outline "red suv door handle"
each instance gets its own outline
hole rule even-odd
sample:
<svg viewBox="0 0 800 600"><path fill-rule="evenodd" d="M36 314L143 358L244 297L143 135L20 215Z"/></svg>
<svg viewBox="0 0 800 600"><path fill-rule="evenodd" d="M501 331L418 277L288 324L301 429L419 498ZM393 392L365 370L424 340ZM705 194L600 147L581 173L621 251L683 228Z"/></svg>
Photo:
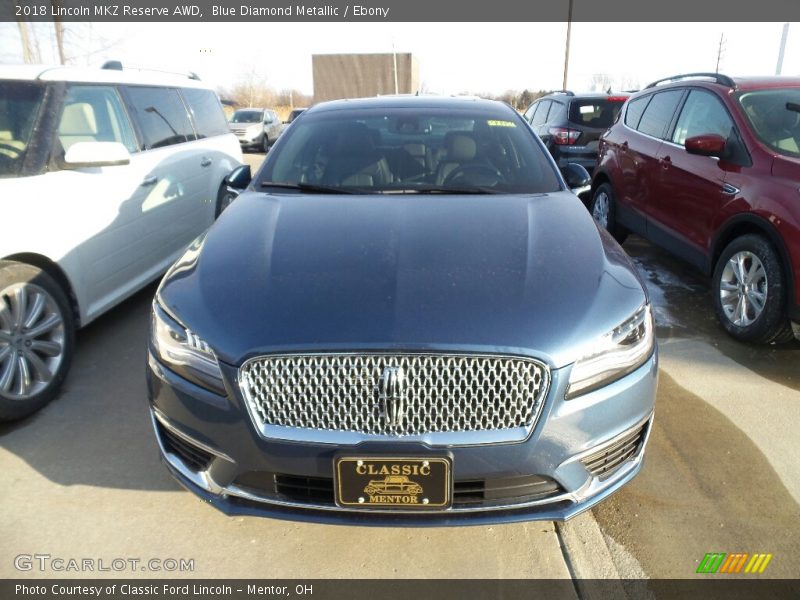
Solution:
<svg viewBox="0 0 800 600"><path fill-rule="evenodd" d="M629 145L627 141L624 141L620 146L621 151L623 152L627 152Z"/></svg>
<svg viewBox="0 0 800 600"><path fill-rule="evenodd" d="M658 160L659 161L664 169L668 169L671 165L671 159L669 156L665 156Z"/></svg>

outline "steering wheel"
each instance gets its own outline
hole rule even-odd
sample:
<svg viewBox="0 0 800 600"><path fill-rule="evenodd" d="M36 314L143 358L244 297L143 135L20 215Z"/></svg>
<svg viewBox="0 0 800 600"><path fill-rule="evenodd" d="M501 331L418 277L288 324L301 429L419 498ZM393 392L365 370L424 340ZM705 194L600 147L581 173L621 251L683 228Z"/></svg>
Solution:
<svg viewBox="0 0 800 600"><path fill-rule="evenodd" d="M458 167L448 174L443 183L444 185L453 184L463 184L484 187L492 187L505 180L503 176L496 168L483 164L466 164Z"/></svg>

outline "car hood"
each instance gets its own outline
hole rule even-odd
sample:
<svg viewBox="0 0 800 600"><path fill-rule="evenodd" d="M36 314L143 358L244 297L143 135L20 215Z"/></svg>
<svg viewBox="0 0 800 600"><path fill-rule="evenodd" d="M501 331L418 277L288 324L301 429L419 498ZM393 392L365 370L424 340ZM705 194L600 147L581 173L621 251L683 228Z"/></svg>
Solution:
<svg viewBox="0 0 800 600"><path fill-rule="evenodd" d="M624 321L645 301L644 287L626 255L605 232L600 232L579 200L567 192L538 195L271 195L248 192L239 197L208 232L166 276L158 293L160 303L187 327L202 337L224 362L237 366L251 356L272 352L371 350L454 351L521 354L538 357L556 369L577 359L594 339Z"/></svg>

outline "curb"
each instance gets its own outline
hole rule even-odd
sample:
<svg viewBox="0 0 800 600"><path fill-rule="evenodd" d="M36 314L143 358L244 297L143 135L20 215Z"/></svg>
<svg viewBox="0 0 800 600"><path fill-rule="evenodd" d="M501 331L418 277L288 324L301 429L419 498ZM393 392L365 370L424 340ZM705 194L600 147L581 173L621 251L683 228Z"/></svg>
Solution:
<svg viewBox="0 0 800 600"><path fill-rule="evenodd" d="M620 574L600 528L590 510L564 522L556 522L555 526L566 565L573 578L578 595L581 600L605 600L609 597L627 599L628 596L622 583ZM586 586L582 580L603 580L607 583L601 588L604 593L600 596L598 587Z"/></svg>

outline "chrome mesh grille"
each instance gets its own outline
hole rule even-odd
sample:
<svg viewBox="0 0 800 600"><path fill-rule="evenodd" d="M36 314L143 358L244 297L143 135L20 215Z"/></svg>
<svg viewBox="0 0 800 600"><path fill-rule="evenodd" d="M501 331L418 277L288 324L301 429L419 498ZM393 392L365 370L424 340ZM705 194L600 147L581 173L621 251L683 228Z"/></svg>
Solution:
<svg viewBox="0 0 800 600"><path fill-rule="evenodd" d="M247 362L240 371L239 383L256 424L393 436L418 435L436 432L469 432L533 426L538 416L549 385L549 373L546 366L534 360L515 357L463 355L417 354L324 354L320 355L280 355L260 357ZM387 367L401 367L405 373L406 385L403 418L399 423L389 424L378 390L378 382Z"/></svg>

